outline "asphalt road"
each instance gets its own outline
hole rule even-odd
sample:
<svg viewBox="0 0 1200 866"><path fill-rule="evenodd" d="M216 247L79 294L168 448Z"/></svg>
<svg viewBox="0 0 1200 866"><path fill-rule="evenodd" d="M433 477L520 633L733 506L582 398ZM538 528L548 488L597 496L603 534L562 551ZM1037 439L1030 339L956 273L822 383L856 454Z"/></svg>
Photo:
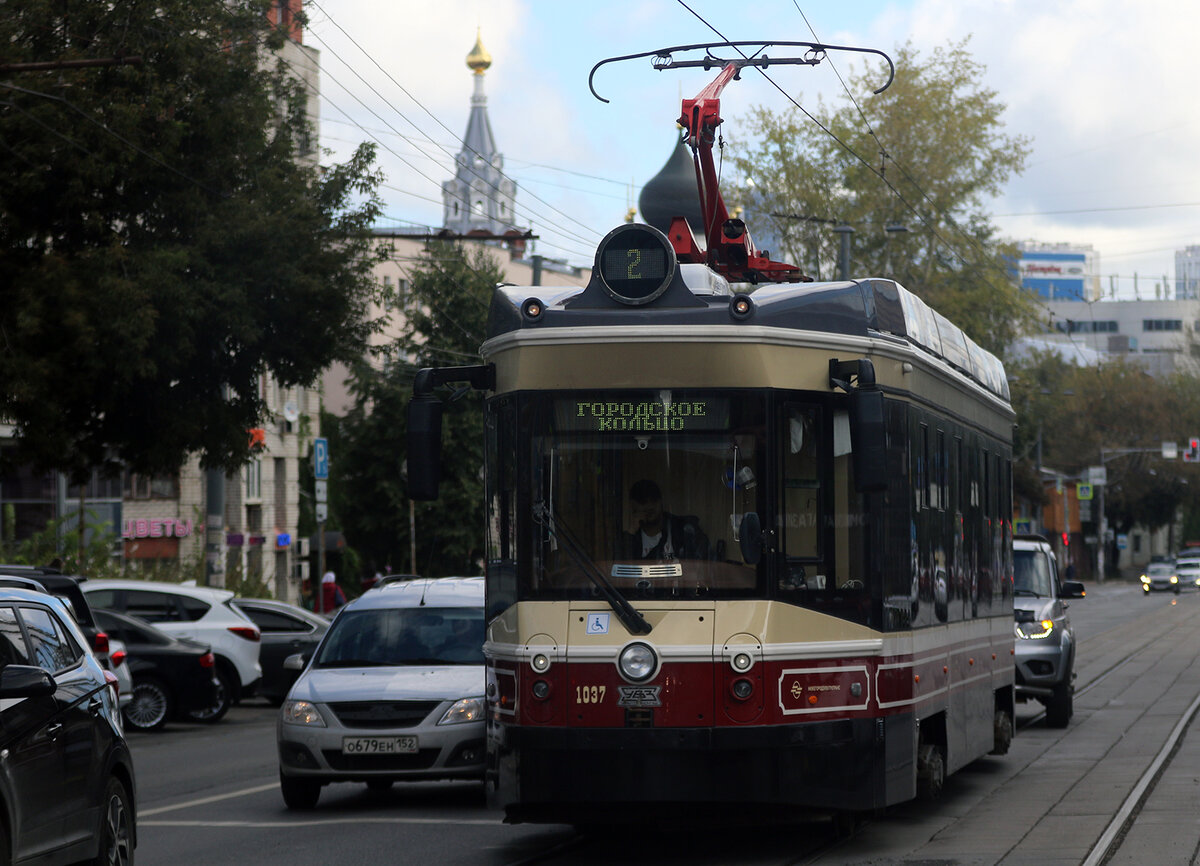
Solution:
<svg viewBox="0 0 1200 866"><path fill-rule="evenodd" d="M1084 864L1111 827L1118 826L1107 853L1112 863L1192 863L1200 838L1200 826L1188 815L1181 828L1178 811L1200 802L1200 782L1191 771L1200 761L1200 735L1190 738L1188 711L1200 691L1200 593L1144 597L1135 585L1090 586L1087 598L1070 602L1079 642L1076 716L1065 731L1045 728L1037 704L1019 707L1020 731L1008 756L981 759L948 780L943 798L935 803L907 803L871 817L852 835L838 837L828 820L769 827L665 827L648 814L641 829L582 837L566 826L506 826L483 802L481 787L466 782L401 785L377 795L358 784L327 787L313 813L288 812L278 792L273 708L255 701L234 708L224 720L212 726L173 724L160 733L130 735L138 777L139 843L136 860L144 866L192 864L429 864L681 864L737 866L815 863ZM1162 760L1155 781L1146 779L1156 759ZM1173 820L1170 833L1162 832L1163 822Z"/></svg>

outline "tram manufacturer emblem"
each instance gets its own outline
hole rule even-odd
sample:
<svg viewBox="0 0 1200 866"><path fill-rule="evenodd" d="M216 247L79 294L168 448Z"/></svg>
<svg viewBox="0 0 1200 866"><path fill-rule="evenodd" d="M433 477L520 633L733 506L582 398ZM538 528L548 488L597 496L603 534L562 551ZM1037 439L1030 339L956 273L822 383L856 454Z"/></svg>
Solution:
<svg viewBox="0 0 1200 866"><path fill-rule="evenodd" d="M618 686L620 696L618 702L618 706L623 707L643 708L648 707L661 707L660 694L661 686Z"/></svg>

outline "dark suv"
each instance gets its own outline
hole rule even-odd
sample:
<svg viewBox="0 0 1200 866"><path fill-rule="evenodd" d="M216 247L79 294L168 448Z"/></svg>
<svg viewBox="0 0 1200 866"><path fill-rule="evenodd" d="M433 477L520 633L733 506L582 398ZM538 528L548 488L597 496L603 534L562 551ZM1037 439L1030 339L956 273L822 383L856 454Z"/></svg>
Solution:
<svg viewBox="0 0 1200 866"><path fill-rule="evenodd" d="M86 598L79 584L87 578L79 576L66 575L52 566L37 566L0 564L0 586L5 586L5 577L25 578L33 581L46 592L66 600L69 609L87 640L90 647L107 667L108 644L107 637L97 624ZM6 585L21 586L17 581L9 581Z"/></svg>
<svg viewBox="0 0 1200 866"><path fill-rule="evenodd" d="M0 774L0 863L70 864L83 860L100 863L130 863L136 842L134 765L124 736L113 675L101 667L63 601L49 594L18 588L0 587L0 750L6 771Z"/></svg>
<svg viewBox="0 0 1200 866"><path fill-rule="evenodd" d="M1013 544L1016 693L1018 701L1037 700L1045 704L1046 722L1049 727L1066 727L1073 713L1075 639L1064 599L1085 597L1083 583L1075 581L1060 581L1054 549L1044 537L1031 536L1015 536Z"/></svg>

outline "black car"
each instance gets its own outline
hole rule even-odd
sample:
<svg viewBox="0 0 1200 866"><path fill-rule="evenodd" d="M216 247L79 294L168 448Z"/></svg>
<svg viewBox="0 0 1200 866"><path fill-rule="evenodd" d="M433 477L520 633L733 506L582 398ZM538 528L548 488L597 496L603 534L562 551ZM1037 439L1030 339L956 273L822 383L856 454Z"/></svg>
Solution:
<svg viewBox="0 0 1200 866"><path fill-rule="evenodd" d="M2 587L0 591L0 748L5 772L0 773L0 863L72 864L82 860L103 863L130 863L136 843L135 788L132 758L123 734L114 675L102 668L64 603L55 596L25 589Z"/></svg>
<svg viewBox="0 0 1200 866"><path fill-rule="evenodd" d="M87 599L79 585L88 578L80 576L63 574L59 569L49 566L37 566L0 564L0 585L4 585L4 578L24 578L35 581L42 590L65 600L71 612L93 651L107 667L107 638L97 624ZM8 585L17 585L13 582Z"/></svg>
<svg viewBox="0 0 1200 866"><path fill-rule="evenodd" d="M231 603L258 626L261 632L260 661L262 669L262 679L258 689L259 694L275 705L281 705L298 676L300 671L285 669L283 663L287 657L299 653L311 655L329 628L330 621L323 616L281 601L255 598L234 598Z"/></svg>
<svg viewBox="0 0 1200 866"><path fill-rule="evenodd" d="M123 711L126 722L131 728L144 731L161 729L172 718L190 718L189 714L212 708L223 715L229 704L218 700L215 660L209 646L195 641L174 638L144 620L103 609L97 609L94 616L111 638L123 642L133 682L132 699Z"/></svg>

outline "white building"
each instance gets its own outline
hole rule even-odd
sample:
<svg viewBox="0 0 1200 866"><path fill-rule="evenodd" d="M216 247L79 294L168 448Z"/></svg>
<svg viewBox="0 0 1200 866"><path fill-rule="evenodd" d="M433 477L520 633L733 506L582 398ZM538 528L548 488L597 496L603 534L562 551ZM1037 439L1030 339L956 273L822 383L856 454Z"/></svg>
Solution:
<svg viewBox="0 0 1200 866"><path fill-rule="evenodd" d="M1119 357L1141 365L1155 376L1184 371L1200 373L1195 347L1200 325L1200 300L1106 301L1083 304L1076 301L1044 301L1043 332L1030 338L1044 346L1062 346L1073 355L1103 358Z"/></svg>

